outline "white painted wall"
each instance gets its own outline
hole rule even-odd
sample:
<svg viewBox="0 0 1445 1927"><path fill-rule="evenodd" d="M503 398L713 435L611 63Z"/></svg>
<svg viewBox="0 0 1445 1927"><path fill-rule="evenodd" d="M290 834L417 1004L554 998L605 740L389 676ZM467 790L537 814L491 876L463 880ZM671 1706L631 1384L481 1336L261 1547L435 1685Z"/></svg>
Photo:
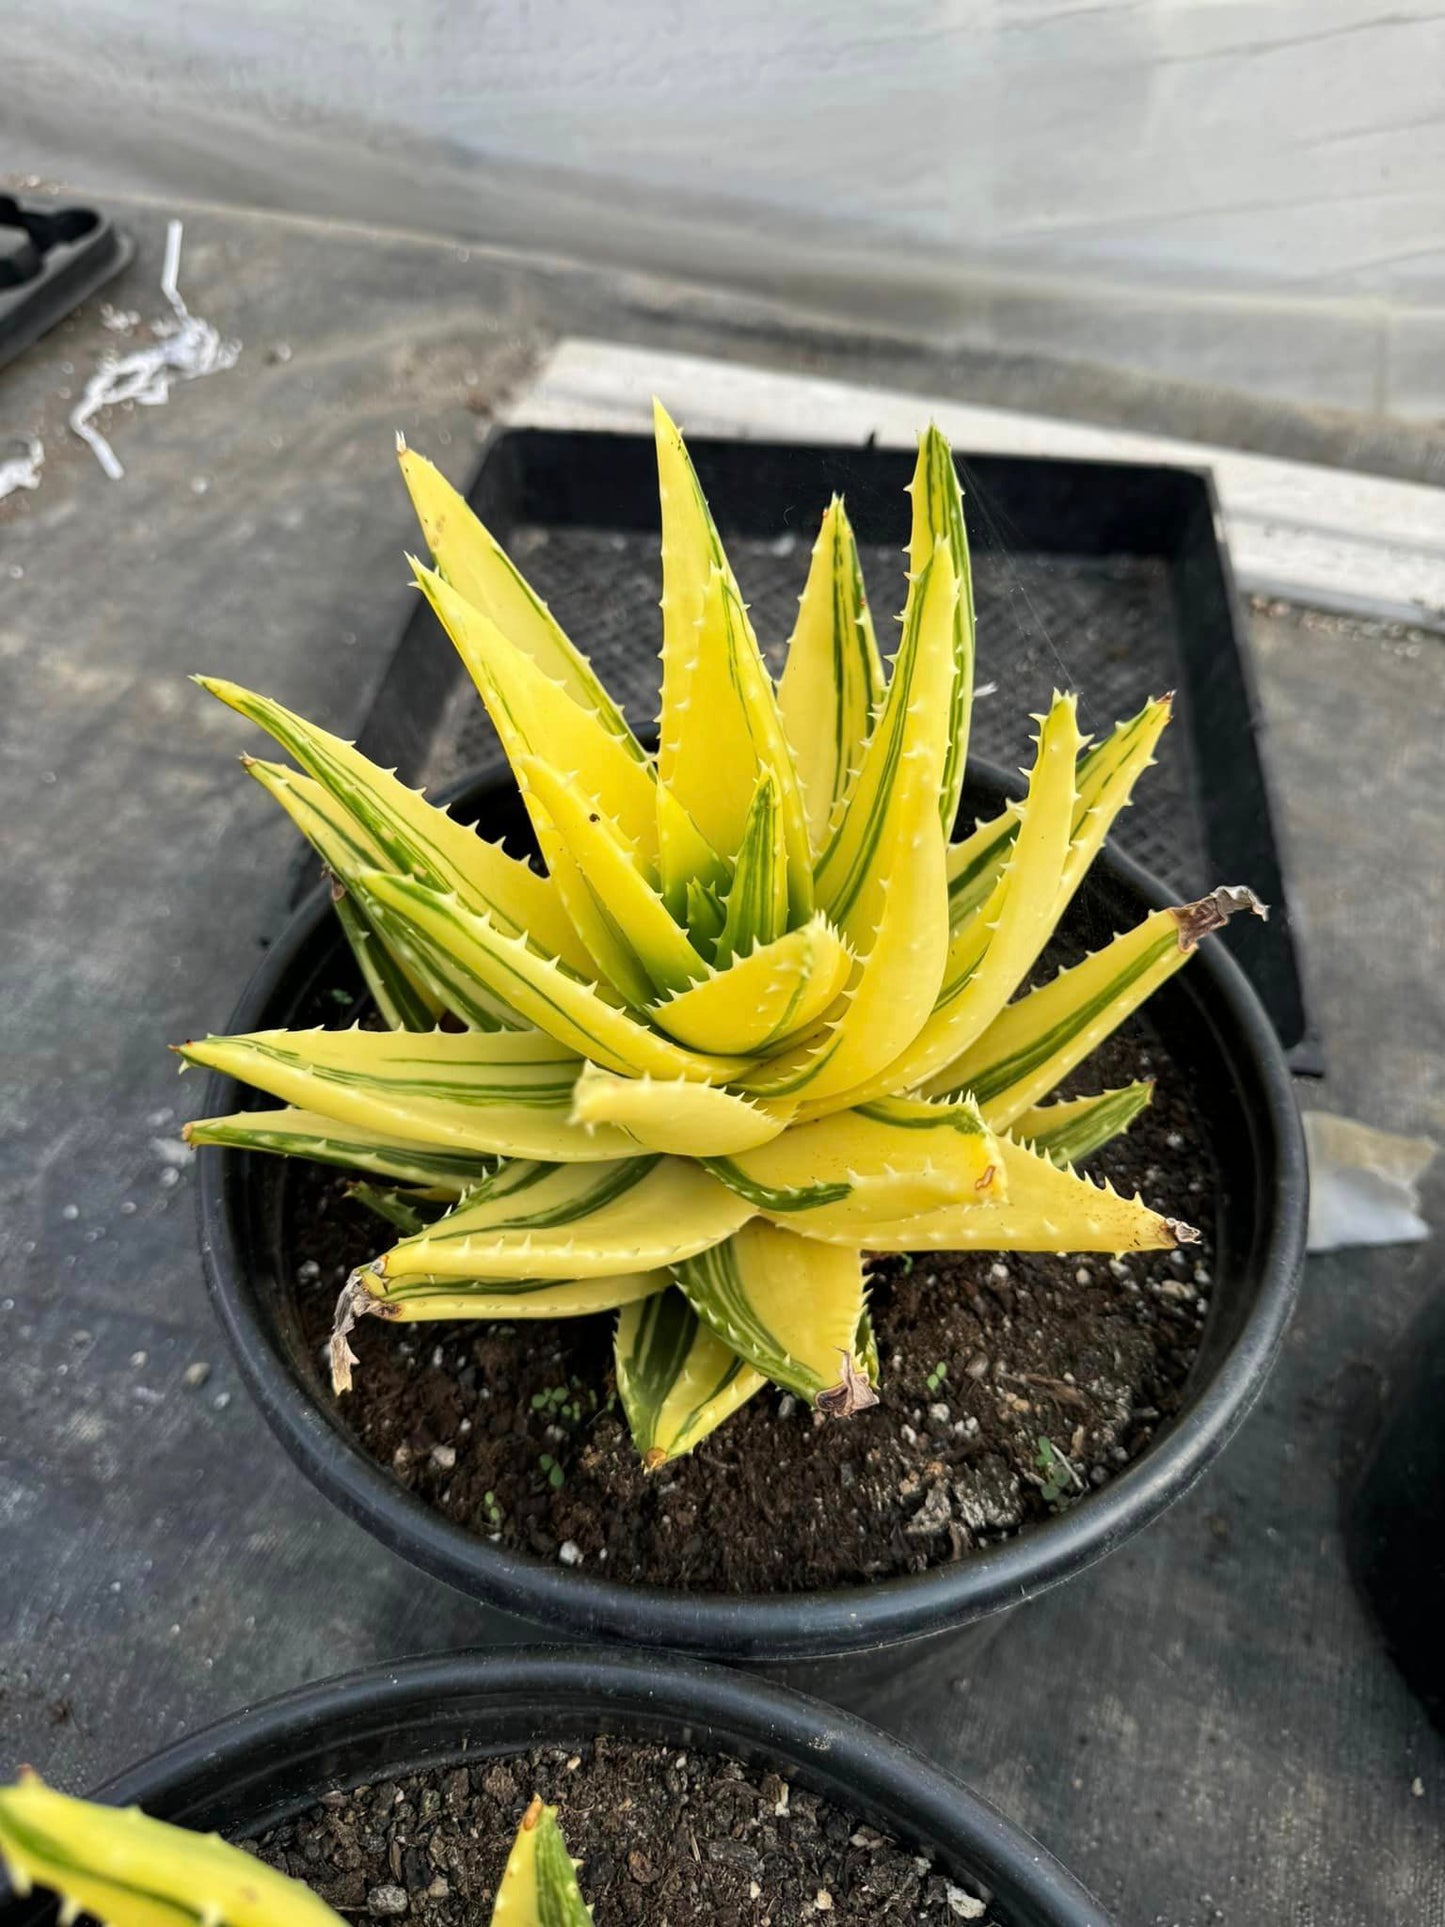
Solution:
<svg viewBox="0 0 1445 1927"><path fill-rule="evenodd" d="M1445 12L1420 0L854 0L593 0L227 0L4 0L0 166L121 187L286 205L673 272L974 342L1076 354L1348 405L1445 414Z"/></svg>

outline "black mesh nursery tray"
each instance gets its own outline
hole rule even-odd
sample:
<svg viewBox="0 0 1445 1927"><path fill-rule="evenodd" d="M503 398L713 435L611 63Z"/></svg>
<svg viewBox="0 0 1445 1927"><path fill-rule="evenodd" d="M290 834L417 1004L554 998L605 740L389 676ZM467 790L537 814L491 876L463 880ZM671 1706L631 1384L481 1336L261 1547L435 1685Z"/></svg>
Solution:
<svg viewBox="0 0 1445 1927"><path fill-rule="evenodd" d="M1208 474L1147 465L960 454L978 613L978 687L970 749L1009 767L1028 761L1030 720L1057 686L1079 690L1081 726L1098 734L1163 690L1176 690L1176 718L1116 835L1118 843L1187 899L1218 882L1248 882L1272 907L1269 923L1236 918L1225 937L1259 990L1297 1072L1320 1070L1302 987L1263 756L1263 732L1242 621ZM657 715L660 575L658 501L650 436L512 429L491 440L468 492L472 502L641 729ZM820 517L833 491L846 493L882 647L889 651L903 597L912 451L690 439L689 447L767 656L778 669ZM500 745L435 617L419 599L359 739L370 756L433 788L501 759Z"/></svg>

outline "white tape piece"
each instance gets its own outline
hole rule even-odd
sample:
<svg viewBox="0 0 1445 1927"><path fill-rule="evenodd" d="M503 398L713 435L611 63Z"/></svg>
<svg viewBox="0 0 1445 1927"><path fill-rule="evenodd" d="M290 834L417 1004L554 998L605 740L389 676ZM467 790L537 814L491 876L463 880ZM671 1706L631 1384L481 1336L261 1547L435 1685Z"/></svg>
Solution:
<svg viewBox="0 0 1445 1927"><path fill-rule="evenodd" d="M16 438L24 442L24 453L0 462L0 501L20 489L34 490L39 487L45 455L43 443L38 437Z"/></svg>
<svg viewBox="0 0 1445 1927"><path fill-rule="evenodd" d="M178 286L184 223L173 219L168 225L161 289L173 313L152 323L153 343L123 356L106 356L87 382L83 395L68 419L71 430L91 447L106 475L115 481L123 478L125 470L106 437L94 425L94 417L104 409L126 401L154 407L168 401L173 382L197 379L233 367L241 350L240 341L223 339L210 323L189 313Z"/></svg>
<svg viewBox="0 0 1445 1927"><path fill-rule="evenodd" d="M1420 1213L1419 1183L1438 1150L1430 1138L1411 1138L1375 1129L1352 1119L1316 1111L1302 1113L1309 1158L1311 1191L1307 1247L1312 1252L1423 1241L1429 1234L1429 1226Z"/></svg>

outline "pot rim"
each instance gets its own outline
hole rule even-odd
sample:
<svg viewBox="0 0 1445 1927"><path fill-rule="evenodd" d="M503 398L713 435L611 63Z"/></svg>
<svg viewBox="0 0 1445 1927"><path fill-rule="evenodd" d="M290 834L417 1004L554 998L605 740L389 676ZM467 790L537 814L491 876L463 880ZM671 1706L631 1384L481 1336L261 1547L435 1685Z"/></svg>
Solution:
<svg viewBox="0 0 1445 1927"><path fill-rule="evenodd" d="M518 1648L417 1657L337 1676L246 1708L179 1741L107 1781L96 1796L116 1805L138 1804L162 1816L215 1824L215 1808L289 1761L293 1781L316 1760L318 1780L328 1780L322 1761L338 1736L356 1744L396 1742L434 1708L432 1760L442 1757L449 1731L462 1747L476 1735L466 1721L473 1708L483 1720L488 1706L515 1716L532 1705L560 1706L577 1715L579 1739L598 1722L666 1724L688 1743L722 1751L743 1747L797 1770L799 1778L842 1806L885 1817L889 1830L938 1854L953 1870L978 1879L1000 1903L1011 1927L1112 1927L1109 1917L1081 1884L1047 1851L973 1789L855 1716L739 1670L680 1656L574 1646ZM393 1754L344 1779L357 1785L407 1767ZM298 1811L326 1789L319 1783L309 1795L288 1795L270 1811ZM0 1927L9 1911L0 1898Z"/></svg>
<svg viewBox="0 0 1445 1927"><path fill-rule="evenodd" d="M1305 1146L1289 1072L1271 1023L1244 972L1222 944L1203 945L1188 971L1190 993L1233 1035L1235 1058L1254 1073L1259 1128L1275 1174L1252 1305L1229 1349L1184 1411L1129 1467L1071 1509L954 1563L866 1584L793 1594L702 1593L620 1582L503 1547L444 1518L368 1456L299 1382L273 1330L254 1311L228 1180L243 1152L212 1147L200 1161L197 1206L204 1271L211 1300L251 1393L295 1462L338 1507L407 1560L470 1596L559 1633L581 1638L612 1638L732 1659L784 1660L833 1656L918 1639L1008 1608L1082 1571L1153 1519L1190 1487L1232 1436L1263 1386L1286 1329L1303 1262L1308 1192ZM228 1025L236 1033L262 1028L276 987L317 937L331 912L324 883L303 902L249 979ZM1142 866L1106 845L1089 872L1155 910L1176 898ZM207 1087L207 1113L216 1116L239 1108L246 1088L215 1071ZM1011 796L1021 793L1019 781L979 758L969 758L968 780ZM506 771L457 784L443 800L469 803L512 782Z"/></svg>

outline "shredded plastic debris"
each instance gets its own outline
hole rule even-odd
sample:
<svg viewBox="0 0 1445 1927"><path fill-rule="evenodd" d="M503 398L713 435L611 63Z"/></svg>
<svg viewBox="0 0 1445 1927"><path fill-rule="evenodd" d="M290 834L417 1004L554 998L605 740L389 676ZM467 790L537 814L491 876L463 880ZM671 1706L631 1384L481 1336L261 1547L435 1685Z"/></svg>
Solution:
<svg viewBox="0 0 1445 1927"><path fill-rule="evenodd" d="M0 501L20 489L34 490L39 486L41 469L45 460L43 443L36 437L16 438L23 444L24 452L7 460L0 460Z"/></svg>
<svg viewBox="0 0 1445 1927"><path fill-rule="evenodd" d="M1429 1236L1429 1226L1419 1212L1419 1183L1438 1150L1430 1138L1410 1138L1378 1130L1351 1119L1309 1110L1302 1115L1309 1155L1311 1192L1307 1247L1311 1251L1417 1242Z"/></svg>
<svg viewBox="0 0 1445 1927"><path fill-rule="evenodd" d="M129 401L152 407L167 402L174 380L191 380L233 367L239 355L242 343L223 339L211 324L190 313L178 289L183 227L179 219L169 222L161 287L173 314L152 323L153 344L119 357L106 356L87 382L82 398L70 415L70 429L89 444L108 477L119 481L126 472L104 435L92 423L102 409Z"/></svg>

